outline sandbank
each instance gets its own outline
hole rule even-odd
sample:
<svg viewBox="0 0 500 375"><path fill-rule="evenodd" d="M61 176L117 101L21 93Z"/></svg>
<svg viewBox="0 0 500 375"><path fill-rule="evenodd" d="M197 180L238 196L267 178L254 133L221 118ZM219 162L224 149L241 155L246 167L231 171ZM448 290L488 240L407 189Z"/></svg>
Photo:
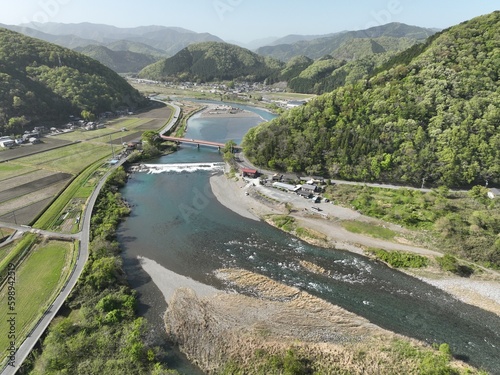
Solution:
<svg viewBox="0 0 500 375"><path fill-rule="evenodd" d="M141 256L138 257L141 266L145 272L147 272L155 284L160 290L164 296L165 300L168 304L176 289L181 288L189 288L195 291L198 296L210 296L223 292L213 287L196 281L192 279L178 274L165 268L155 261Z"/></svg>

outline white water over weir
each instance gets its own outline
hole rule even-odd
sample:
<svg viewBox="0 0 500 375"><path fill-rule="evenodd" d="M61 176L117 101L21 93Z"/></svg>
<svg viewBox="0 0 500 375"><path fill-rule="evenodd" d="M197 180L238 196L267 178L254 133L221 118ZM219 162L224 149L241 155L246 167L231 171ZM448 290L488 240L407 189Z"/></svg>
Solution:
<svg viewBox="0 0 500 375"><path fill-rule="evenodd" d="M190 163L168 164L140 164L131 168L131 171L135 172L139 172L151 174L155 174L171 172L186 172L191 173L199 171L219 171L223 172L225 167L225 163L221 162L213 162L211 163Z"/></svg>

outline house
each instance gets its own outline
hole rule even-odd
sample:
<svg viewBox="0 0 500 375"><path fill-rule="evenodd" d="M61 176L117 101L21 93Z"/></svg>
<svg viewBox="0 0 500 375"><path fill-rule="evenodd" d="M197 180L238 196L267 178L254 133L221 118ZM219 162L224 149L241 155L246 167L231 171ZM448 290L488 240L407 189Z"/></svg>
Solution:
<svg viewBox="0 0 500 375"><path fill-rule="evenodd" d="M301 188L294 185L287 184L279 182L275 182L272 186L276 188L293 192L296 192Z"/></svg>
<svg viewBox="0 0 500 375"><path fill-rule="evenodd" d="M487 194L490 199L494 199L498 197L500 197L500 189L494 188L490 188Z"/></svg>
<svg viewBox="0 0 500 375"><path fill-rule="evenodd" d="M305 184L301 185L301 191L308 192L308 193L312 193L316 192L317 188L317 186L310 184Z"/></svg>
<svg viewBox="0 0 500 375"><path fill-rule="evenodd" d="M243 177L256 178L260 175L259 174L257 170L248 168L242 168L241 171Z"/></svg>

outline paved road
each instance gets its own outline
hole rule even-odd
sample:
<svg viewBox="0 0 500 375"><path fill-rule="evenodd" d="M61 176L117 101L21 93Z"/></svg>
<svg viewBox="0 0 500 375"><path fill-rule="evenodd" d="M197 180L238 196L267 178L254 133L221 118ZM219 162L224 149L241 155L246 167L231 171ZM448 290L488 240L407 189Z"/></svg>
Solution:
<svg viewBox="0 0 500 375"><path fill-rule="evenodd" d="M181 111L181 108L177 105L173 103L170 103L166 105L173 107L174 109L174 113L170 120L159 132L160 135L164 135L166 132L170 131L175 124L176 124L179 119ZM162 101L155 99L151 99L151 100L162 103L162 104L166 104L166 103Z"/></svg>

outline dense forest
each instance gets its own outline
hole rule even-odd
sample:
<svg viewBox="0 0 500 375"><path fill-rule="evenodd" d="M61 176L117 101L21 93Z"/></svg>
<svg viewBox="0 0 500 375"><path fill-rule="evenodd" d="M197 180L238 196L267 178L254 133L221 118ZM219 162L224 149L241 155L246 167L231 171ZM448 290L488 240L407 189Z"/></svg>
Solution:
<svg viewBox="0 0 500 375"><path fill-rule="evenodd" d="M341 87L250 131L244 139L245 153L258 165L278 170L317 174L359 181L382 181L415 185L460 187L487 183L500 185L500 95L499 86L500 64L500 12L494 12L448 29L433 36L424 44L417 45L389 60L373 72L371 78Z"/></svg>
<svg viewBox="0 0 500 375"><path fill-rule="evenodd" d="M361 38L351 39L345 42L330 55L326 55L310 63L301 70L295 69L296 74L292 76L283 70L280 79L288 82L288 87L291 91L300 93L321 94L329 92L340 87L369 77L373 71L385 63L398 52L403 51L416 44L415 40L407 38L381 37L377 38ZM288 62L287 67L292 66L297 67L298 58L294 58ZM304 55L301 59L308 59Z"/></svg>
<svg viewBox="0 0 500 375"><path fill-rule="evenodd" d="M76 52L14 32L0 28L0 133L5 135L19 133L29 125L59 124L67 120L69 115L79 115L83 109L95 114L121 108L136 108L146 104L146 99L115 72L92 59Z"/></svg>
<svg viewBox="0 0 500 375"><path fill-rule="evenodd" d="M190 45L182 50L172 57L161 61L145 68L139 73L140 77L159 80L177 80L206 82L216 80L232 80L236 78L255 82L268 80L268 82L276 81L283 64L271 58L265 58L245 49L232 44L213 42L205 42Z"/></svg>

